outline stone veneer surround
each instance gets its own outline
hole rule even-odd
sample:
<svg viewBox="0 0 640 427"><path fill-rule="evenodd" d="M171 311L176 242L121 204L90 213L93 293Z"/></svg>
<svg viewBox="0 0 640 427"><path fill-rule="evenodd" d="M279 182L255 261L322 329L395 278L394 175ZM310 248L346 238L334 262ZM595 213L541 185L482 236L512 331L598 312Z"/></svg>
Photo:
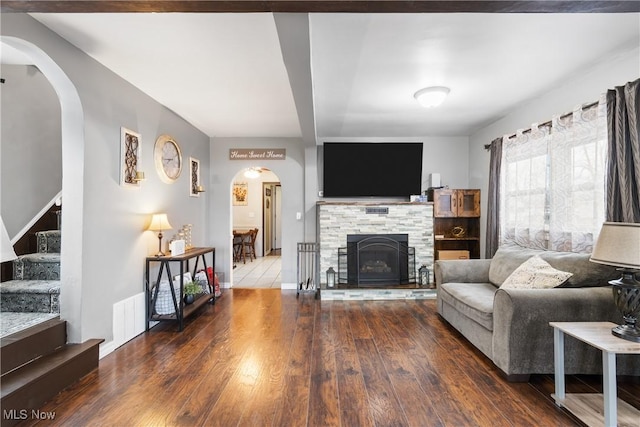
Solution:
<svg viewBox="0 0 640 427"><path fill-rule="evenodd" d="M415 255L416 269L424 264L428 267L430 274L430 282L433 282L434 247L433 234L433 203L401 202L378 203L364 202L318 202L317 207L317 241L320 245L320 281L322 289L326 288L326 270L332 266L338 272L338 249L347 245L347 234L409 234L409 246L415 248ZM366 213L366 207L388 208L388 214Z"/></svg>

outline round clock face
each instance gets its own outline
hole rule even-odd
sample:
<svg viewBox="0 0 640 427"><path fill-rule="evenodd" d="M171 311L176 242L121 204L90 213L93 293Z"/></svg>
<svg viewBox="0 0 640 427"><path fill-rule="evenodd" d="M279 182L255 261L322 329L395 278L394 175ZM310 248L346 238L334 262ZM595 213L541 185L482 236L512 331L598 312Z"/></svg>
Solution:
<svg viewBox="0 0 640 427"><path fill-rule="evenodd" d="M158 172L163 181L171 183L179 177L182 169L182 158L180 148L178 144L174 139L167 135L161 135L157 140L154 149L154 155L157 172Z"/></svg>

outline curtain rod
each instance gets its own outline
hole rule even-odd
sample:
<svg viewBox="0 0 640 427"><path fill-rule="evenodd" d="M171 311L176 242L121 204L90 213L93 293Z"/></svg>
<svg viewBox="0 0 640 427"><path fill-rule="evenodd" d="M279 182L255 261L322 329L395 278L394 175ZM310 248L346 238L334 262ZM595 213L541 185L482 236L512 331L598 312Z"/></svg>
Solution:
<svg viewBox="0 0 640 427"><path fill-rule="evenodd" d="M596 101L591 103L585 104L581 107L582 110L586 110L593 107L598 105L600 101ZM549 120L538 125L540 127L546 127L551 126L552 122L553 121ZM574 112L570 112L564 114L560 116L560 119L563 119L572 115ZM484 146L485 150L490 150L492 144L485 144ZM531 128L527 128L521 133L531 133ZM516 133L508 136L507 138L510 139L516 136L518 134Z"/></svg>

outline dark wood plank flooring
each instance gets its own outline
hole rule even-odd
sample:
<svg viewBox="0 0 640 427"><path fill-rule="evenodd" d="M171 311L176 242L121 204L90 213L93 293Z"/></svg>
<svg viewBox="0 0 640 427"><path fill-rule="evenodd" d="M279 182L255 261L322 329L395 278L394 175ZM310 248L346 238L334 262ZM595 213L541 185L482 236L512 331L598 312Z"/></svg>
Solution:
<svg viewBox="0 0 640 427"><path fill-rule="evenodd" d="M554 389L553 376L533 376L529 383L508 383L488 360L437 315L434 300L344 302L315 300L311 294L303 294L296 300L295 292L270 289L240 289L226 292L214 306L206 305L197 315L188 320L184 332L177 332L174 324L164 323L136 338L101 360L99 369L63 392L41 409L45 413L56 413L53 421L28 420L20 425L101 426L491 426L572 426L580 424L553 403L549 395ZM637 378L624 378L619 389L620 396L640 409L640 383ZM572 377L567 378L568 391L595 391L601 388L599 377Z"/></svg>

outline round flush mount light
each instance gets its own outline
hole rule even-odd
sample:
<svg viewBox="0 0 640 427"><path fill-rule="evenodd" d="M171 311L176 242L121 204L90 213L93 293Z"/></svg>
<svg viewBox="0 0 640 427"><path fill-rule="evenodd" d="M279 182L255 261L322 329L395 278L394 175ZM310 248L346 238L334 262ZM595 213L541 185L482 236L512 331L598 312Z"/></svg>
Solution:
<svg viewBox="0 0 640 427"><path fill-rule="evenodd" d="M425 108L430 108L438 106L443 103L450 91L449 87L439 86L434 86L421 89L414 94L414 98Z"/></svg>
<svg viewBox="0 0 640 427"><path fill-rule="evenodd" d="M255 168L249 168L244 172L244 176L251 179L254 179L259 177L261 172L259 169Z"/></svg>

